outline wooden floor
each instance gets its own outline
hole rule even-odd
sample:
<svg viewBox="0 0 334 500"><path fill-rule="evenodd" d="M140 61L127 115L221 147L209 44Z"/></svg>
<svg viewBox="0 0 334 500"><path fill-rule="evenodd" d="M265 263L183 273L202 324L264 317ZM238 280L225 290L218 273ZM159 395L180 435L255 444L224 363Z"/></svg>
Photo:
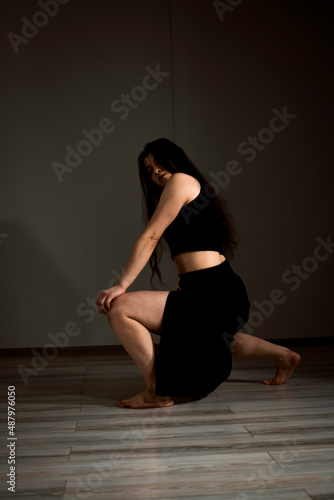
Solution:
<svg viewBox="0 0 334 500"><path fill-rule="evenodd" d="M32 498L37 500L52 499L106 500L115 499L173 499L248 500L252 499L285 500L319 500L334 499L334 437L333 362L334 346L296 348L303 358L293 377L281 386L266 386L262 380L275 374L274 365L266 360L235 360L231 377L207 398L191 402L178 401L172 408L133 410L116 406L116 400L135 394L144 388L143 378L132 360L125 354L82 356L59 356L36 376L31 376L27 388L18 376L17 367L19 363L29 365L31 358L9 358L1 360L1 415L7 416L6 392L8 385L16 385L17 432L16 451L16 493L11 497L3 480L8 471L6 445L7 441L6 424L2 419L1 476L1 498Z"/></svg>

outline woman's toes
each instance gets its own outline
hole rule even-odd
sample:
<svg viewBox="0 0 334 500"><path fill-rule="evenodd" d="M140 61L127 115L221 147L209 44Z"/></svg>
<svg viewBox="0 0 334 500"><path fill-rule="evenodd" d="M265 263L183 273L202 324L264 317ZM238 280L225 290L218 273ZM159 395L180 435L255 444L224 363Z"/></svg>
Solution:
<svg viewBox="0 0 334 500"><path fill-rule="evenodd" d="M301 356L293 351L288 350L287 355L282 358L277 364L277 369L275 377L271 379L264 380L265 385L280 385L284 383L292 374L300 362Z"/></svg>
<svg viewBox="0 0 334 500"><path fill-rule="evenodd" d="M166 406L170 406L174 404L174 400L169 397L159 397L154 394L146 390L141 393L127 399L118 401L117 404L120 407L125 408L123 407L138 408L150 408Z"/></svg>

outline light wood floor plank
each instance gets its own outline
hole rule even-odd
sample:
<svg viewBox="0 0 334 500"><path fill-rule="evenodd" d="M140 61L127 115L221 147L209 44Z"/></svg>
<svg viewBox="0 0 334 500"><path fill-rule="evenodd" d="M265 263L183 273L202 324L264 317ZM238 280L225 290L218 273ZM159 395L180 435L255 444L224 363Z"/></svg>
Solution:
<svg viewBox="0 0 334 500"><path fill-rule="evenodd" d="M35 377L31 376L27 387L16 370L19 363L29 365L31 357L5 358L0 361L1 390L4 394L8 385L16 385L17 465L17 491L14 498L56 499L127 500L137 499L260 500L334 500L333 464L334 460L334 391L333 346L297 348L303 359L295 374L282 386L266 386L262 380L275 374L274 364L264 360L235 360L230 378L209 395L196 401L177 399L174 406L167 408L136 410L117 407L117 401L141 391L145 385L139 370L127 354L59 356ZM2 416L8 411L6 401L2 400L0 406ZM7 490L1 489L0 498L7 498ZM1 459L2 470L6 471L6 462ZM7 437L4 422L1 436Z"/></svg>

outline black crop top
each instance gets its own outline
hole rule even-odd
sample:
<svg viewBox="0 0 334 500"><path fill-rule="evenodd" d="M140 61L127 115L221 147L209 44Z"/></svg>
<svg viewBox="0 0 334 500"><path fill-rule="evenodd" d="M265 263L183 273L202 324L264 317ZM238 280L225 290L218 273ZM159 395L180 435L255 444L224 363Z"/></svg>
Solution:
<svg viewBox="0 0 334 500"><path fill-rule="evenodd" d="M218 218L217 210L214 204L212 197L207 196L203 190L205 186L201 186L201 190L198 196L194 200L183 206L177 216L165 230L163 236L170 249L171 257L174 261L174 256L180 253L192 251L199 251L208 250L217 251L223 254L222 237L222 228Z"/></svg>

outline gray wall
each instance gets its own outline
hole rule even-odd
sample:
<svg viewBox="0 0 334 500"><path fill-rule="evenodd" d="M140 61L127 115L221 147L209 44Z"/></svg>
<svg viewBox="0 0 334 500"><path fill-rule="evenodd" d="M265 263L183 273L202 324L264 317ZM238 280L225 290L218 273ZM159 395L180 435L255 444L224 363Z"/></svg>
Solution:
<svg viewBox="0 0 334 500"><path fill-rule="evenodd" d="M179 143L203 172L220 179L219 187L234 213L242 243L232 264L247 286L253 310L248 330L263 338L331 336L333 256L331 247L309 260L320 241L333 234L332 169L333 74L330 62L329 16L325 8L298 2L264 0L230 1L230 10L219 14L211 1L161 0L96 1L63 0L57 13L41 16L43 2L13 0L1 3L2 63L1 95L2 139L0 247L1 283L1 347L41 347L50 342L50 334L61 332L70 321L78 324L77 334L68 340L69 345L93 345L120 344L104 316L99 315L93 308L98 291L109 286L126 263L134 242L142 231L141 198L136 159L145 143L161 136ZM142 84L146 74L158 66L166 74L146 94L136 88L137 107L119 112L115 100ZM85 150L70 170L66 165L67 145L75 149L86 138L82 131L95 129L100 125L110 128L100 135L100 143ZM162 265L165 288L156 280L157 289L175 289L177 273L167 249ZM148 264L128 291L150 289ZM273 290L281 289L281 302L261 313L257 304L270 298L279 301ZM239 163L238 174L226 178L230 159ZM53 163L63 164L68 171L57 177ZM299 265L305 268L303 278L291 280ZM256 148L250 153L249 136L259 136ZM24 29L27 20L40 24L39 30ZM273 120L285 107L290 118ZM145 83L152 87L155 79L146 77Z"/></svg>

